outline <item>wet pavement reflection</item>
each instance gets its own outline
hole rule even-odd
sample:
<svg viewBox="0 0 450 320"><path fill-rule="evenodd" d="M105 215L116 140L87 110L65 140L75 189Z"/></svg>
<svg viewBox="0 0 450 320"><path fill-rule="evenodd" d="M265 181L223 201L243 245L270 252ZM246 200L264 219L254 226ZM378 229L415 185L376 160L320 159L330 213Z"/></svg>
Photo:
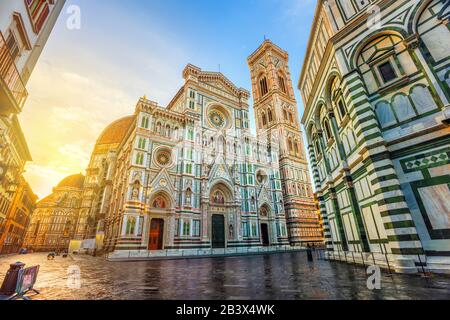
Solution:
<svg viewBox="0 0 450 320"><path fill-rule="evenodd" d="M347 264L317 260L313 263L309 263L305 253L292 253L258 256L184 260L175 260L140 262L108 262L102 258L96 258L84 255L72 256L66 259L59 257L52 261L47 261L47 254L39 254L0 257L0 280L2 282L10 263L21 261L30 266L39 264L41 268L36 287L42 294L32 298L38 300L48 299L65 300L92 300L101 299L130 300L162 299L201 300L210 299L214 300L257 299L261 300L344 299L360 299L364 300L383 299L450 299L450 277L436 275L429 278L418 276L394 275L382 274L381 289L372 291L367 288L367 277L365 269ZM74 275L70 276L69 269L74 266L80 267L81 288L72 287Z"/></svg>

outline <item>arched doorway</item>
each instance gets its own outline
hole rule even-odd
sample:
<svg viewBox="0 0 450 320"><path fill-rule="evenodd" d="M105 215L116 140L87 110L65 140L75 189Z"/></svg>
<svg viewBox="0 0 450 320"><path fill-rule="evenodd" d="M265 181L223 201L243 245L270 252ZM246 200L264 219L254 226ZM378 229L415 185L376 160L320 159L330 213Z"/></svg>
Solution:
<svg viewBox="0 0 450 320"><path fill-rule="evenodd" d="M149 241L148 250L153 251L157 250L161 250L163 249L164 229L164 220L162 219L153 219L151 220L150 229L150 234Z"/></svg>
<svg viewBox="0 0 450 320"><path fill-rule="evenodd" d="M270 246L270 239L269 226L268 221L270 213L270 207L266 204L265 204L260 208L259 213L259 214L261 222L260 228L261 226L261 241L264 247L265 246Z"/></svg>
<svg viewBox="0 0 450 320"><path fill-rule="evenodd" d="M232 190L224 183L220 182L211 188L210 197L210 205L209 210L211 217L211 244L213 249L227 248L227 239L233 239L234 235L235 223L232 213L230 212L233 199ZM230 232L228 236L226 232Z"/></svg>
<svg viewBox="0 0 450 320"><path fill-rule="evenodd" d="M167 237L166 233L168 234L166 229L170 224L170 213L173 206L172 200L170 196L167 192L163 191L159 191L152 196L149 203L150 205L150 211L147 217L148 243L148 251L164 250L165 240L170 242L170 241Z"/></svg>

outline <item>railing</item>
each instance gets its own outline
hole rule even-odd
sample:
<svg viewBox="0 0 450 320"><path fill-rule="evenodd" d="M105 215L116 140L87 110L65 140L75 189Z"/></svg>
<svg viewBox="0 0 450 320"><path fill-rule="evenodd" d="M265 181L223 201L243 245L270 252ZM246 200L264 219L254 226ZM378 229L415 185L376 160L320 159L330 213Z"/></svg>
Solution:
<svg viewBox="0 0 450 320"><path fill-rule="evenodd" d="M12 96L14 100L16 109L19 113L26 99L28 94L19 72L11 55L10 51L4 38L2 33L0 31L0 78L4 83Z"/></svg>
<svg viewBox="0 0 450 320"><path fill-rule="evenodd" d="M139 250L133 251L124 251L122 255L118 252L113 252L105 254L105 259L142 259L175 258L209 257L222 256L245 255L259 254L282 253L301 251L306 249L302 247L294 247L286 245L281 246L267 247L237 247L221 249L176 249L156 251Z"/></svg>
<svg viewBox="0 0 450 320"><path fill-rule="evenodd" d="M395 265L396 255L385 253L361 252L347 252L343 251L329 252L324 249L316 250L316 257L320 260L343 262L357 266L369 267L370 266L378 266L382 269L387 271L391 274L397 272L397 266ZM414 266L410 266L410 268L415 269L424 276L427 277L431 275L431 273L427 266L425 255L416 254L414 255L408 255L414 263Z"/></svg>

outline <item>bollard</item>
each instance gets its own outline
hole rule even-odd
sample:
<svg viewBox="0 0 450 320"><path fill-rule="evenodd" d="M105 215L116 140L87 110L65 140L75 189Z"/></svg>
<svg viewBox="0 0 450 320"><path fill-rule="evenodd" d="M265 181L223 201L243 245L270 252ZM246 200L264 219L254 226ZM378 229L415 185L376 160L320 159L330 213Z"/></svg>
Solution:
<svg viewBox="0 0 450 320"><path fill-rule="evenodd" d="M314 261L312 252L311 248L308 248L307 250L307 254L308 260L309 262L313 262Z"/></svg>
<svg viewBox="0 0 450 320"><path fill-rule="evenodd" d="M16 291L17 282L18 278L19 271L23 269L25 265L26 264L19 262L14 263L16 264L11 264L9 269L5 277L4 281L0 290L0 294L10 296L8 295L13 295Z"/></svg>

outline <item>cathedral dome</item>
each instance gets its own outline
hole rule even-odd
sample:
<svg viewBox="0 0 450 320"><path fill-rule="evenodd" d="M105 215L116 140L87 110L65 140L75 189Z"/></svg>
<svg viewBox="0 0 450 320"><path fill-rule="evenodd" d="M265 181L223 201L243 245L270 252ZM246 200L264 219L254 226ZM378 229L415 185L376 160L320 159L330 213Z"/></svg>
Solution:
<svg viewBox="0 0 450 320"><path fill-rule="evenodd" d="M76 188L80 189L83 188L85 178L84 175L80 174L75 175L69 176L65 178L58 184L57 188L69 187L70 188Z"/></svg>
<svg viewBox="0 0 450 320"><path fill-rule="evenodd" d="M135 115L131 116L125 117L114 122L107 127L102 133L97 141L97 146L100 145L116 144L121 143L125 136L132 123L135 119Z"/></svg>

